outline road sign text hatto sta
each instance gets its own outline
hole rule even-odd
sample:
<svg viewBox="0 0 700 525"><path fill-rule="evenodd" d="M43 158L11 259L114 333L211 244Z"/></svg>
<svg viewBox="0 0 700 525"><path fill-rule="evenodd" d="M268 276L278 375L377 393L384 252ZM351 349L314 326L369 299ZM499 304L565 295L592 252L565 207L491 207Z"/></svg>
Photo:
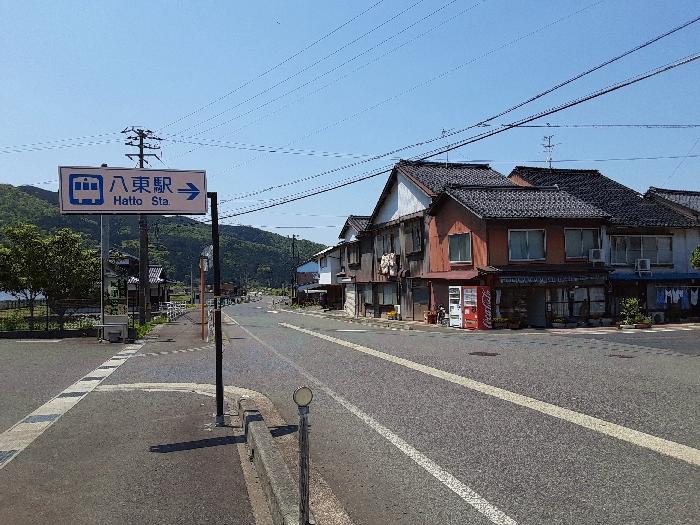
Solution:
<svg viewBox="0 0 700 525"><path fill-rule="evenodd" d="M206 214L207 210L206 185L206 171L160 170L129 168L91 167L59 167L59 195L61 214L181 214L185 215Z"/></svg>

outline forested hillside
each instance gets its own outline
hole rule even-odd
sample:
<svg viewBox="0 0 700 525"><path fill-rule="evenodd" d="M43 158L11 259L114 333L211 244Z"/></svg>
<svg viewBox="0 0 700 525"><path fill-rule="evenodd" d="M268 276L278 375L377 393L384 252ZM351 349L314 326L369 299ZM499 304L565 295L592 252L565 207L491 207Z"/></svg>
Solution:
<svg viewBox="0 0 700 525"><path fill-rule="evenodd" d="M278 286L290 281L292 275L291 238L250 227L222 225L220 229L220 238L222 265L222 280L242 283L246 281L267 285ZM30 186L14 186L0 183L0 227L15 222L26 222L35 224L43 230L48 231L61 227L67 227L80 232L97 244L100 236L99 216L81 215L60 215L58 208L58 193ZM189 282L190 270L195 271L200 251L211 242L211 231L209 225L199 223L187 217L149 216L150 260L152 264L161 264L165 266L171 279ZM111 246L138 256L138 226L136 216L111 216ZM296 240L297 261L302 261L325 247L320 244L305 240Z"/></svg>

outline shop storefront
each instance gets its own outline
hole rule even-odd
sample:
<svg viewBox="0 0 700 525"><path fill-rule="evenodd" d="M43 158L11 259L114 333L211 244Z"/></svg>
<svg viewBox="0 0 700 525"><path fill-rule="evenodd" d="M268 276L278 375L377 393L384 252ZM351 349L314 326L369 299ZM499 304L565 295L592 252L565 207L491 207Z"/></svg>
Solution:
<svg viewBox="0 0 700 525"><path fill-rule="evenodd" d="M495 277L493 284L494 318L513 324L534 327L546 327L556 323L580 323L603 318L607 311L605 280L606 272L589 274L560 274L506 275Z"/></svg>
<svg viewBox="0 0 700 525"><path fill-rule="evenodd" d="M654 323L658 324L666 322L693 321L700 317L700 273L659 272L651 275L639 275L635 273L617 274L613 273L610 277L614 298L614 312L620 312L621 302L626 298L633 297L639 299Z"/></svg>

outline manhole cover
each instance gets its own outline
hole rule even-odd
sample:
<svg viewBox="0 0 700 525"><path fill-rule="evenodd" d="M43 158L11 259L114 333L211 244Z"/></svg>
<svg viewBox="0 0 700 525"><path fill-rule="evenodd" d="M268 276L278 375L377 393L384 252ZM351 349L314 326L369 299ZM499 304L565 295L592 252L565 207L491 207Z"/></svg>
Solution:
<svg viewBox="0 0 700 525"><path fill-rule="evenodd" d="M469 355L484 356L488 356L488 357L501 355L499 353L491 352L477 351L475 352L470 352Z"/></svg>
<svg viewBox="0 0 700 525"><path fill-rule="evenodd" d="M635 357L635 356L620 354L610 354L606 356L609 357L626 359L630 359Z"/></svg>

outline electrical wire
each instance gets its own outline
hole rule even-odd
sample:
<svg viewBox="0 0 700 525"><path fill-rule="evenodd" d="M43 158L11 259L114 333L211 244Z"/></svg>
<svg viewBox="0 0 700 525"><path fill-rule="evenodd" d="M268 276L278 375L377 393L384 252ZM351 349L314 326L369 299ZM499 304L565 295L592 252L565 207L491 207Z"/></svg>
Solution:
<svg viewBox="0 0 700 525"><path fill-rule="evenodd" d="M438 136L405 146L349 164L313 175L297 179L281 184L238 195L242 198L258 195L262 193L300 183L353 167L417 147L441 140L447 137L453 136L478 127L483 127L490 122L514 111L580 79L644 48L699 21L700 15L677 26L599 64L561 82L497 114L466 127L458 130L451 130ZM572 16L601 2L597 2L559 19L510 41L510 43L514 43L532 34ZM462 68L468 62L456 67ZM486 53L486 55L490 54L493 50ZM233 198L223 202L237 199ZM498 49L502 46L493 49Z"/></svg>
<svg viewBox="0 0 700 525"><path fill-rule="evenodd" d="M655 76L700 59L700 53L696 53L673 62L638 75L559 105L524 118L514 122L509 125L485 132L414 157L410 160L425 160L467 145L504 132L527 123L581 104ZM314 189L306 192L282 198L263 206L251 209L246 208L221 216L221 219L228 218L263 210L337 189L390 172L392 168L388 167L350 180L320 189Z"/></svg>
<svg viewBox="0 0 700 525"><path fill-rule="evenodd" d="M250 97L235 105L228 108L223 111L211 116L195 125L180 131L180 133L199 126L232 110L248 102L253 100L311 69L317 65L331 58L343 50L383 27L425 1L426 0L418 0L393 16L347 43L336 49L330 53L290 75Z"/></svg>
<svg viewBox="0 0 700 525"><path fill-rule="evenodd" d="M315 46L321 42L383 3L384 0L379 0L358 14L354 16L321 37L294 53L275 65L271 67L254 77L246 81L234 89L217 98L187 114L180 117L161 127L161 131L176 124L198 113L227 98L241 89L266 76L292 60Z"/></svg>

